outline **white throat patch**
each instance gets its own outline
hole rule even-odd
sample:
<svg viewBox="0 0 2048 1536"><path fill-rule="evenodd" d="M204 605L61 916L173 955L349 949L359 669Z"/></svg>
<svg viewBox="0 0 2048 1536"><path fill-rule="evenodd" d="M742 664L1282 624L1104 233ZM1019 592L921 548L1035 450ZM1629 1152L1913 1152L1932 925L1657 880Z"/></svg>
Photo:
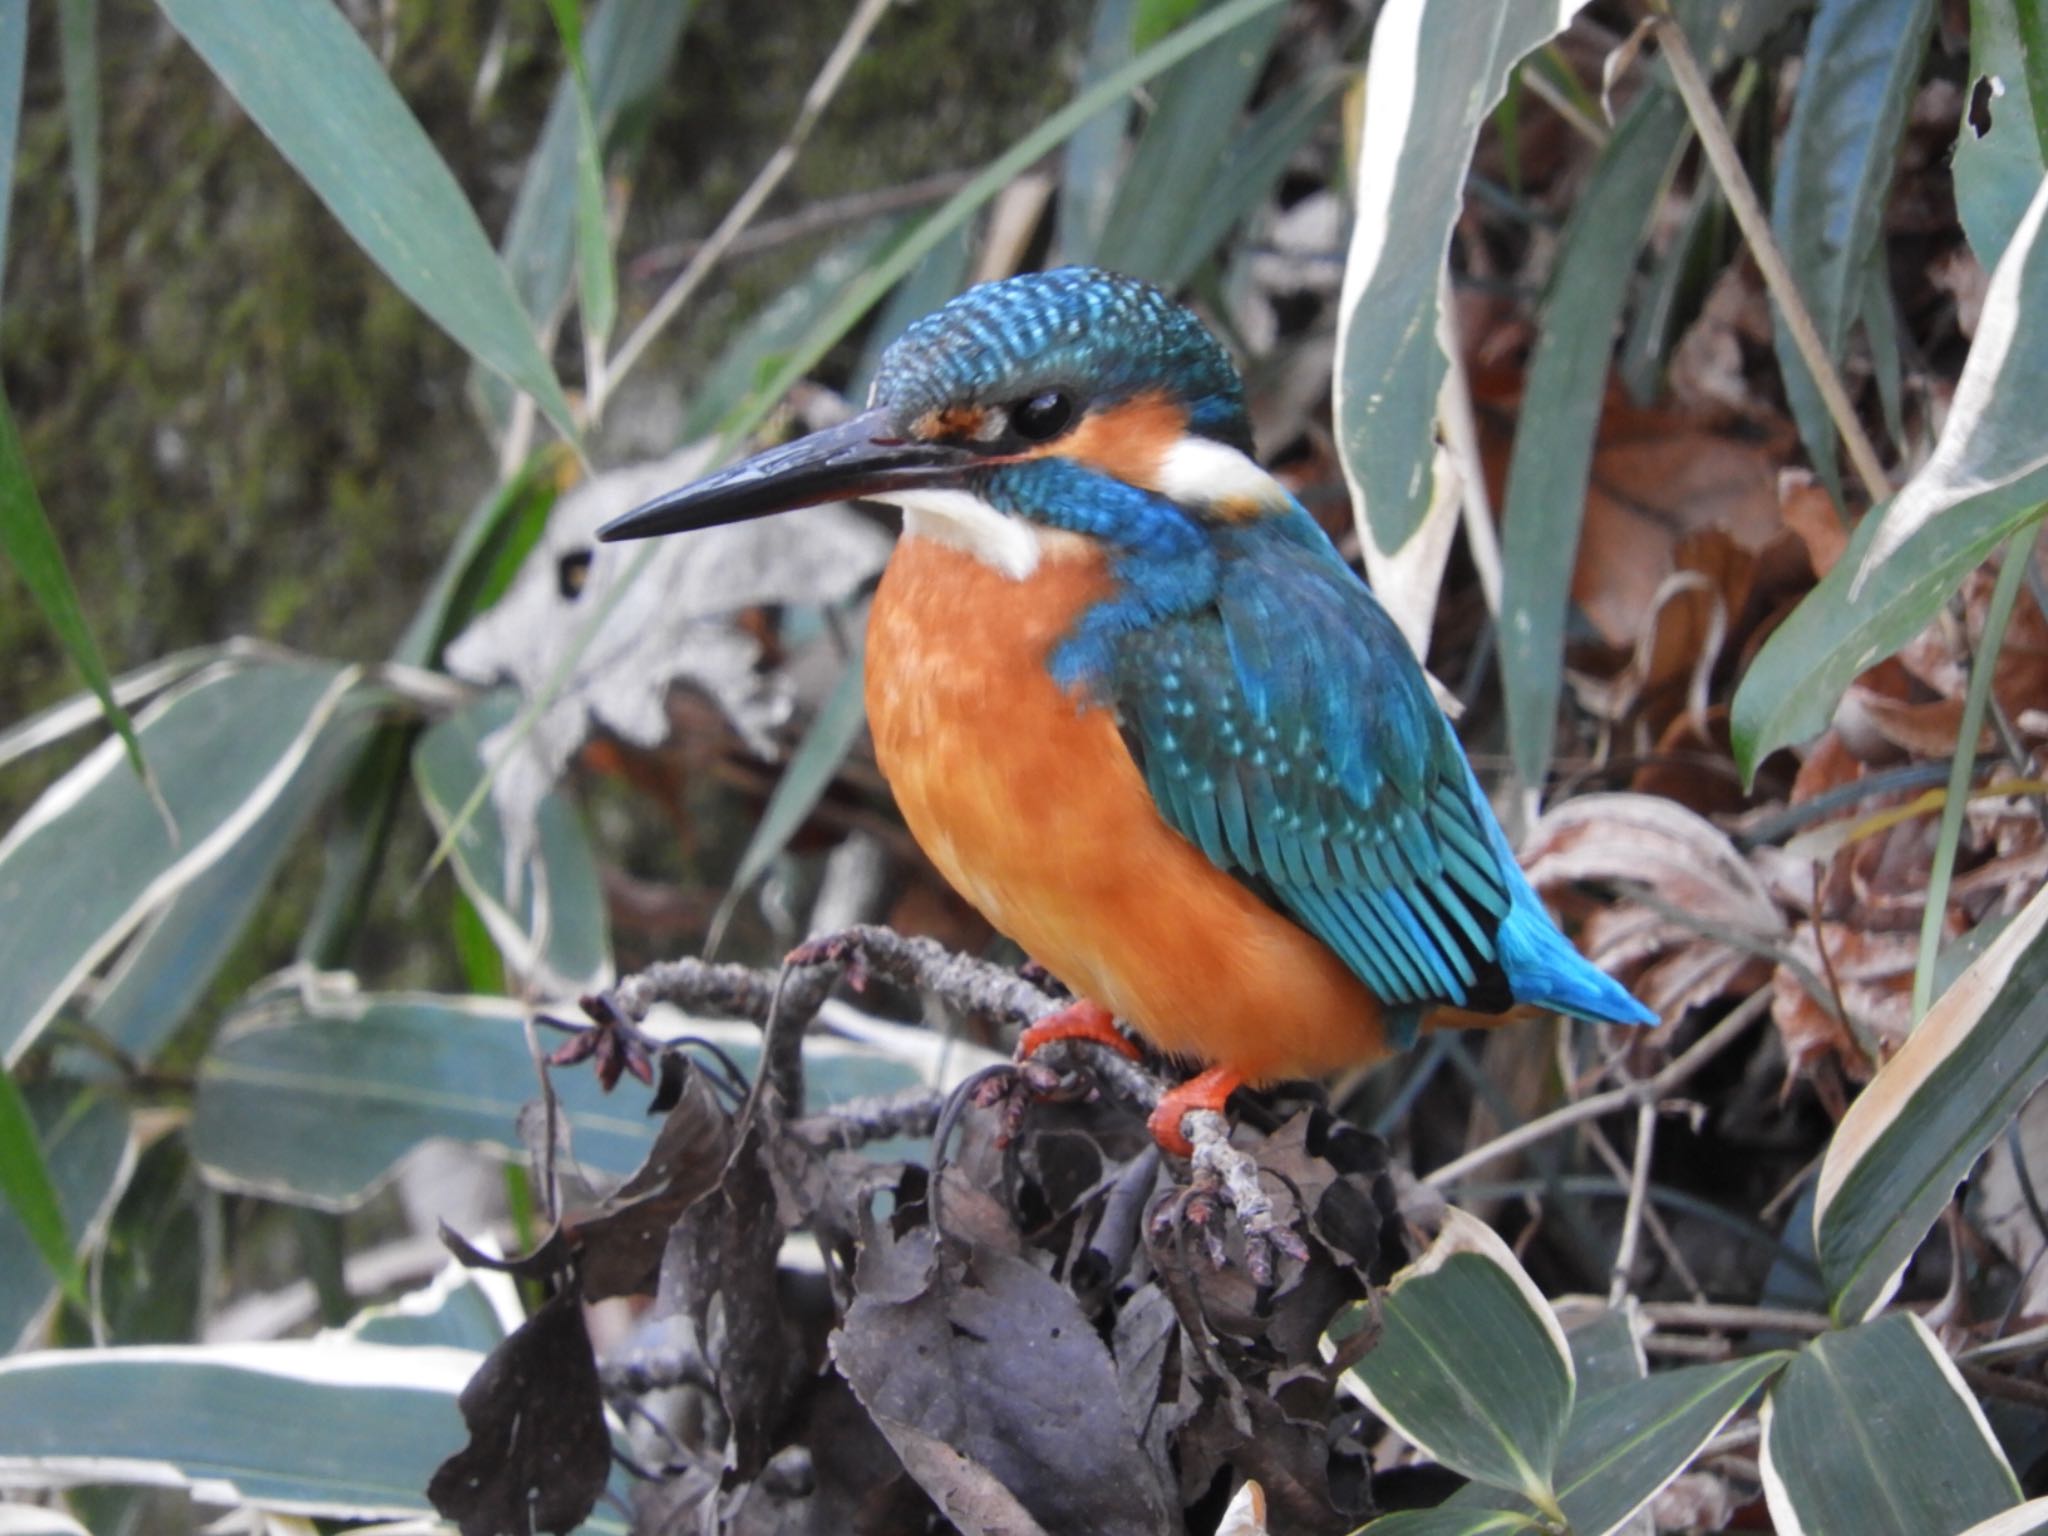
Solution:
<svg viewBox="0 0 2048 1536"><path fill-rule="evenodd" d="M969 554L1013 580L1024 580L1036 571L1044 554L1040 530L1024 519L1007 515L973 493L957 489L907 489L871 498L892 503L905 511L904 535L929 539Z"/></svg>
<svg viewBox="0 0 2048 1536"><path fill-rule="evenodd" d="M1160 493L1188 508L1221 506L1235 501L1256 508L1284 507L1289 499L1287 491L1251 458L1232 446L1190 433L1172 444L1163 458L1156 476Z"/></svg>

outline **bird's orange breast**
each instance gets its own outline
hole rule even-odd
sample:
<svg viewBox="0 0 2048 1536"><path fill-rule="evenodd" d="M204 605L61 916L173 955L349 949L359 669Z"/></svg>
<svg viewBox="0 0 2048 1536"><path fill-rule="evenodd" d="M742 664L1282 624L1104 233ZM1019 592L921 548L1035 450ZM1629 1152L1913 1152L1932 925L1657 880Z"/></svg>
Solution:
<svg viewBox="0 0 2048 1536"><path fill-rule="evenodd" d="M908 536L897 547L876 596L869 628L866 694L877 755L912 833L945 877L994 924L1074 990L1125 1017L1163 1051L1238 1070L1251 1082L1320 1074L1384 1054L1379 1004L1331 951L1213 864L1161 818L1109 712L1063 693L1047 674L1047 657L1082 611L1112 590L1100 555L1062 547L1017 581L955 547Z"/></svg>

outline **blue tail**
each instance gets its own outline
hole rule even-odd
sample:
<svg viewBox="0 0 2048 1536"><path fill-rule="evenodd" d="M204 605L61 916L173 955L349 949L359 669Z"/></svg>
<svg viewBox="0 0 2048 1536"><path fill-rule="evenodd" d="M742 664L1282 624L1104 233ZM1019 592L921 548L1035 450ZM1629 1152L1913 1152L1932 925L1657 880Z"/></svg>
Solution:
<svg viewBox="0 0 2048 1536"><path fill-rule="evenodd" d="M1659 1018L1613 979L1584 959L1552 922L1533 889L1511 864L1512 904L1497 933L1498 958L1516 1000L1589 1021L1631 1025L1656 1025Z"/></svg>

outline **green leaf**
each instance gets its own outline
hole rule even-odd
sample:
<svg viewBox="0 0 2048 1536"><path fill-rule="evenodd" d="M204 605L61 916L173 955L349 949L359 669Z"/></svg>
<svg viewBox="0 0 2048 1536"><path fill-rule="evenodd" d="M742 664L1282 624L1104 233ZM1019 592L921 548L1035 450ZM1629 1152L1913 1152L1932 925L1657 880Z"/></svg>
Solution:
<svg viewBox="0 0 2048 1536"><path fill-rule="evenodd" d="M1978 1407L1940 1346L1916 1316L1894 1314L1849 1330L1823 1335L1795 1355L1766 1400L1761 1470L1768 1506L1780 1536L1947 1536L2018 1503L2019 1488Z"/></svg>
<svg viewBox="0 0 2048 1536"><path fill-rule="evenodd" d="M190 681L153 705L137 722L181 837L175 845L148 796L123 765L119 743L105 742L41 796L0 842L0 1057L16 1061L84 978L153 911L224 855L293 782L324 727L358 685L359 673L330 664L298 661L271 665L217 668Z"/></svg>
<svg viewBox="0 0 2048 1536"><path fill-rule="evenodd" d="M36 1353L0 1362L0 1466L12 1481L51 1479L60 1467L68 1480L177 1482L200 1483L269 1509L340 1518L404 1517L429 1512L424 1490L438 1461L465 1441L456 1397L482 1358L467 1351L311 1341L264 1345L162 1346Z"/></svg>
<svg viewBox="0 0 2048 1536"><path fill-rule="evenodd" d="M1558 1463L1558 1497L1570 1530L1580 1536L1595 1536L1618 1529L1677 1477L1762 1384L1784 1366L1787 1356L1773 1353L1722 1364L1686 1366L1582 1397L1576 1404Z"/></svg>
<svg viewBox="0 0 2048 1536"><path fill-rule="evenodd" d="M1202 204L1217 186L1223 149L1238 135L1239 119L1278 36L1285 12L1272 10L1216 39L1163 76L1155 90L1156 104L1120 181L1094 259L1100 265L1132 275L1168 283L1171 268L1198 266L1200 258L1187 261L1182 248Z"/></svg>
<svg viewBox="0 0 2048 1536"><path fill-rule="evenodd" d="M1436 402L1448 365L1438 341L1439 285L1478 132L1501 98L1514 65L1566 27L1583 0L1500 0L1475 12L1468 0L1423 0L1382 10L1371 48L1355 191L1356 217L1340 301L1334 412L1339 452L1360 514L1359 526L1382 552L1391 554L1408 542L1430 505Z"/></svg>
<svg viewBox="0 0 2048 1536"><path fill-rule="evenodd" d="M571 456L560 444L539 447L505 482L489 491L473 508L436 573L434 582L391 657L404 665L435 667L448 640L500 598L544 531L549 515L574 464Z"/></svg>
<svg viewBox="0 0 2048 1536"><path fill-rule="evenodd" d="M748 320L722 350L692 394L678 436L683 443L693 443L727 430L737 438L752 427L731 425L740 413L751 415L764 375L773 373L870 267L900 226L884 221L856 237L837 242L794 282Z"/></svg>
<svg viewBox="0 0 2048 1536"><path fill-rule="evenodd" d="M30 1204L40 1205L41 1234L31 1234L6 1174L7 1198L0 1201L0 1253L25 1256L31 1247L44 1256L42 1265L24 1260L0 1266L0 1355L16 1348L43 1317L64 1276L66 1295L83 1312L89 1312L75 1255L95 1243L134 1166L136 1149L127 1108L116 1096L96 1087L54 1077L18 1089L7 1074L0 1073L0 1120L9 1149L0 1151L0 1163L9 1175L20 1171L22 1128L14 1115L26 1111L29 1147L46 1171L43 1196L29 1195Z"/></svg>
<svg viewBox="0 0 2048 1536"><path fill-rule="evenodd" d="M487 1354L524 1320L516 1288L510 1278L487 1270L466 1270L452 1262L427 1285L384 1304L367 1307L350 1320L344 1331L350 1339L373 1344L446 1347Z"/></svg>
<svg viewBox="0 0 2048 1536"><path fill-rule="evenodd" d="M19 1228L70 1301L82 1310L90 1311L90 1303L61 1202L26 1099L11 1073L0 1072L0 1193L13 1224Z"/></svg>
<svg viewBox="0 0 2048 1536"><path fill-rule="evenodd" d="M259 910L272 898L276 876L310 821L330 800L373 727L366 715L349 713L329 722L297 772L223 854L156 911L117 961L86 1013L91 1027L137 1064L153 1061L211 989L215 978Z"/></svg>
<svg viewBox="0 0 2048 1536"><path fill-rule="evenodd" d="M1985 1148L2048 1073L2048 894L2040 892L1934 1005L1897 1054L1884 1064L1841 1122L1823 1157L1815 1201L1815 1241L1835 1318L1846 1323L1869 1315L1891 1295L1900 1272Z"/></svg>
<svg viewBox="0 0 2048 1536"><path fill-rule="evenodd" d="M1518 1533L1543 1529L1533 1517L1509 1511L1441 1507L1436 1509L1398 1512L1375 1519L1359 1529L1353 1536L1514 1536Z"/></svg>
<svg viewBox="0 0 2048 1536"><path fill-rule="evenodd" d="M214 0L159 0L159 7L372 260L424 312L473 356L528 393L566 438L577 437L572 413L503 267L461 189L385 73L331 0L268 0L260 6L221 6Z"/></svg>
<svg viewBox="0 0 2048 1536"><path fill-rule="evenodd" d="M1570 585L1617 325L1645 228L1689 133L1685 110L1673 91L1656 90L1639 99L1612 136L1566 227L1544 308L1515 439L1503 513L1501 658L1511 749L1522 784L1542 786L1553 747L1563 673L1563 640Z"/></svg>
<svg viewBox="0 0 2048 1536"><path fill-rule="evenodd" d="M488 800L454 833L451 849L456 876L516 975L541 981L548 990L574 993L602 987L612 976L607 916L595 856L572 802L552 791L539 804L532 847L515 848L513 837ZM413 754L414 783L437 832L448 836L456 814L486 778L486 740L503 731L518 714L519 698L512 690L501 690L438 723L421 735Z"/></svg>
<svg viewBox="0 0 2048 1536"><path fill-rule="evenodd" d="M110 689L116 701L128 710L217 662L263 654L267 649L240 640L183 649L114 679ZM85 692L53 704L0 733L0 768L106 718L98 696Z"/></svg>
<svg viewBox="0 0 2048 1536"><path fill-rule="evenodd" d="M1932 455L1880 513L1879 533L1857 567L1859 584L1903 547L1918 531L1971 501L2048 468L2048 440L2041 434L2034 404L2048 388L2048 239L2041 234L2048 215L2048 176L2044 178L1991 276L1976 333Z"/></svg>
<svg viewBox="0 0 2048 1536"><path fill-rule="evenodd" d="M97 230L100 175L100 90L97 42L98 0L59 0L59 42L65 113L70 142L70 168L78 225L78 238L82 261L89 265ZM26 5L14 5L9 10L24 11Z"/></svg>
<svg viewBox="0 0 2048 1536"><path fill-rule="evenodd" d="M1806 741L1826 727L1846 687L1858 674L1895 652L1929 623L1966 575L2017 530L2036 520L2048 495L2048 471L1996 492L1961 504L1911 537L1898 555L1877 568L1859 593L1850 594L1856 571L1878 530L1876 514L1865 515L1840 561L1771 636L1741 681L1733 702L1731 725L1736 758L1747 782L1770 752Z"/></svg>
<svg viewBox="0 0 2048 1536"><path fill-rule="evenodd" d="M27 7L23 5L0 6L0 289L4 289L7 242L22 101L27 41Z"/></svg>
<svg viewBox="0 0 2048 1536"><path fill-rule="evenodd" d="M1317 126L1345 77L1334 71L1300 82L1275 96L1218 155L1202 196L1192 203L1186 226L1173 249L1166 252L1158 273L1159 280L1171 289L1185 285L1238 224L1275 188L1295 152Z"/></svg>
<svg viewBox="0 0 2048 1536"><path fill-rule="evenodd" d="M710 928L714 936L720 934L740 899L783 852L826 792L865 726L863 683L864 643L855 647L834 687L790 757L740 859L739 864Z"/></svg>
<svg viewBox="0 0 2048 1536"><path fill-rule="evenodd" d="M351 1210L367 1200L414 1149L435 1138L457 1139L509 1157L522 1155L515 1140L520 1107L541 1094L524 1027L526 1009L510 999L410 994L359 994L329 980L305 998L295 993L260 1001L234 1020L201 1065L189 1136L195 1157L215 1185L330 1210ZM643 1160L657 1125L643 1114L645 1095L630 1085L606 1096L587 1067L551 1074L580 1166L616 1175L628 1174ZM814 1106L898 1091L930 1082L929 1062L898 1049L886 1030L873 1041L841 1041L815 1036L805 1043L806 1080ZM686 1032L722 1047L746 1074L758 1066L760 1031L756 1026L690 1020ZM954 1078L986 1058L958 1052ZM942 1045L927 1031L906 1029L927 1051Z"/></svg>
<svg viewBox="0 0 2048 1536"><path fill-rule="evenodd" d="M577 257L580 125L574 72L564 69L538 141L527 165L503 235L502 256L515 290L534 327L544 337L552 334L570 289ZM645 136L628 131L649 121L651 100L669 77L683 30L694 7L693 0L603 0L593 9L583 33L591 113L599 144L627 152ZM479 375L473 380L492 425L502 430L512 407L509 393L495 376Z"/></svg>
<svg viewBox="0 0 2048 1536"><path fill-rule="evenodd" d="M1862 283L1878 240L1899 138L1920 75L1935 11L1935 0L1820 0L1804 55L1792 116L1783 140L1773 195L1772 226L1830 358L1839 361L1860 306ZM1838 486L1835 428L1781 318L1775 329L1776 350L1790 405L1815 466L1832 489Z"/></svg>
<svg viewBox="0 0 2048 1536"><path fill-rule="evenodd" d="M579 0L549 0L550 9L569 61L576 111L576 186L575 225L581 315L587 350L598 356L616 321L617 281L607 219L603 145L594 115L589 75L585 65Z"/></svg>
<svg viewBox="0 0 2048 1536"><path fill-rule="evenodd" d="M1562 1320L1573 1365L1577 1397L1582 1398L1644 1378L1647 1369L1638 1328L1639 1320L1632 1302L1624 1307L1601 1307L1586 1316Z"/></svg>
<svg viewBox="0 0 2048 1536"><path fill-rule="evenodd" d="M101 712L121 738L136 775L148 784L149 770L128 714L115 698L107 668L85 618L61 552L30 475L10 408L0 395L0 551L6 554L82 677L100 701Z"/></svg>
<svg viewBox="0 0 2048 1536"><path fill-rule="evenodd" d="M2043 11L2033 0L1972 0L1970 11L1970 63L1965 110L1952 161L1956 207L1973 253L1988 272L1997 264L2048 169L2048 138L2036 131L2036 119L2048 109L2048 101L2036 100L2029 78L2030 53L2021 35L2022 19L2032 26L2043 26Z"/></svg>
<svg viewBox="0 0 2048 1536"><path fill-rule="evenodd" d="M1574 1397L1573 1367L1565 1342L1548 1305L1498 1237L1469 1214L1449 1208L1442 1233L1426 1255L1396 1277L1380 1302L1378 1343L1345 1375L1345 1383L1377 1413L1434 1460L1466 1476L1525 1497L1549 1514L1558 1510L1552 1481Z"/></svg>
<svg viewBox="0 0 2048 1536"><path fill-rule="evenodd" d="M1062 159L1056 230L1062 263L1090 265L1108 219L1120 175L1130 103L1120 100L1104 108L1073 134ZM1078 83L1084 90L1129 59L1133 49L1137 0L1097 0Z"/></svg>

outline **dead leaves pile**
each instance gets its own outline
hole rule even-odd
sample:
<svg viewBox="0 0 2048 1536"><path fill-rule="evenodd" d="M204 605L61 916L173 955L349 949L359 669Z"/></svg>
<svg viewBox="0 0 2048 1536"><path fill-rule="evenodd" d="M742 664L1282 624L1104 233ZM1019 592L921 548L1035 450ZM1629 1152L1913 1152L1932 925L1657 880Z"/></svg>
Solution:
<svg viewBox="0 0 2048 1536"><path fill-rule="evenodd" d="M1057 1102L985 1093L966 1100L941 1167L846 1150L831 1110L805 1116L766 1082L746 1087L672 1056L663 1061L665 1118L645 1167L510 1269L553 1289L553 1299L495 1352L462 1400L473 1441L434 1480L435 1504L469 1534L501 1529L515 1512L541 1529L570 1530L603 1494L610 1468L590 1449L608 1403L620 1452L641 1474L631 1482L634 1529L650 1531L1095 1533L1136 1536L1215 1529L1232 1495L1256 1478L1281 1529L1336 1533L1355 1529L1371 1507L1361 1412L1340 1399L1318 1343L1334 1314L1400 1261L1399 1223L1383 1143L1310 1106L1289 1112L1272 1131L1239 1130L1279 1215L1303 1241L1259 1284L1221 1197L1176 1185L1133 1111L1090 1095ZM582 1303L648 1294L623 1341L597 1358Z"/></svg>

